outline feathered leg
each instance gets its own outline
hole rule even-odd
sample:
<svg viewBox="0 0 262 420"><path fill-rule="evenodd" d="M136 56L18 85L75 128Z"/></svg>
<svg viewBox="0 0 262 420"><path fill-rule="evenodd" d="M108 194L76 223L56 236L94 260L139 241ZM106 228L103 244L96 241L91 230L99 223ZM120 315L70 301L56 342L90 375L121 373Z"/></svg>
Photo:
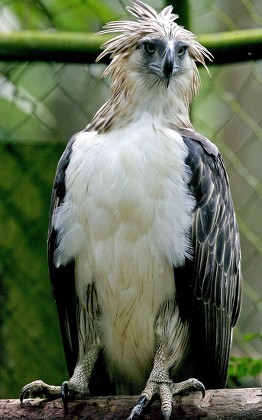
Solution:
<svg viewBox="0 0 262 420"><path fill-rule="evenodd" d="M159 395L161 402L161 409L164 419L168 420L171 416L173 395L183 392L186 393L194 390L201 391L204 397L205 392L205 388L203 384L194 377L182 382L174 383L170 377L169 371L175 366L180 364L187 352L189 332L187 324L183 323L180 318L178 308L174 305L174 301L167 301L160 309L155 326L156 350L153 367L145 388L142 393L136 405L132 410L128 419L132 420L139 417L143 410L152 399L153 395Z"/></svg>
<svg viewBox="0 0 262 420"><path fill-rule="evenodd" d="M91 285L87 288L86 297L86 305L78 302L76 311L77 315L78 329L78 342L79 346L78 353L78 359L72 376L69 381L63 382L61 386L57 386L49 385L40 380L33 381L22 388L20 395L20 400L21 402L26 398L33 397L31 398L40 397L46 398L49 400L53 400L58 398L62 398L64 403L65 409L67 409L67 401L78 399L82 399L89 395L89 384L90 378L101 348L99 333L97 327L98 312L95 288Z"/></svg>
<svg viewBox="0 0 262 420"><path fill-rule="evenodd" d="M154 365L146 385L136 405L132 410L127 420L132 420L138 418L144 409L152 399L154 395L158 394L161 401L161 411L164 419L168 420L170 418L172 410L172 401L173 395L181 393L187 393L191 391L201 391L204 398L205 393L205 388L203 384L195 378L191 378L183 382L175 383L169 377L166 346L159 343L154 360Z"/></svg>

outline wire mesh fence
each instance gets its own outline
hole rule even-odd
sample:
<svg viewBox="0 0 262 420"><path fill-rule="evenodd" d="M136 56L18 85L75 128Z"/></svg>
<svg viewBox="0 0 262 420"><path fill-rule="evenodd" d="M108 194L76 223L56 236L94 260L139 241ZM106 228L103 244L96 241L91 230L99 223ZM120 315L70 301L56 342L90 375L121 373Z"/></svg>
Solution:
<svg viewBox="0 0 262 420"><path fill-rule="evenodd" d="M107 99L109 82L100 78L104 69L104 64L79 65L73 64L15 62L16 56L12 62L0 62L0 139L1 161L0 194L0 310L2 346L0 350L1 365L0 370L1 387L0 392L1 397L16 397L22 385L38 377L50 383L58 383L65 379L66 375L57 320L48 278L45 247L48 216L49 198L56 164L70 136L85 127L101 104ZM210 66L211 79L203 69L201 75L203 87L192 107L192 117L195 128L218 145L225 159L230 181L241 234L243 261L244 295L241 317L235 332L233 354L261 358L261 340L246 341L243 337L249 333L258 333L262 323L261 280L262 264L262 225L261 221L262 175L261 163L262 149L261 109L260 102L262 94L262 61L250 61L245 63L222 66ZM32 1L6 0L0 2L0 31L8 31L29 29L46 30L97 31L105 21L126 16L124 6L130 2L118 0L101 2L78 0ZM198 33L261 27L262 17L262 5L260 0L241 0L236 2L203 0L197 2L189 1L191 31ZM259 378L245 378L244 385L259 384ZM158 8L163 7L163 1L158 0L149 3Z"/></svg>

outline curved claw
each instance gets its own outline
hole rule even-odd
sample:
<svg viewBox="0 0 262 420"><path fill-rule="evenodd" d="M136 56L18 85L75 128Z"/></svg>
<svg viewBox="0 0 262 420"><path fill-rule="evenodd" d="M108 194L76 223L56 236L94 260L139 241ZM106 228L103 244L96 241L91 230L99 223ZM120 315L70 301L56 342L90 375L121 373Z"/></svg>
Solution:
<svg viewBox="0 0 262 420"><path fill-rule="evenodd" d="M63 403L65 413L67 413L69 412L68 407L68 403L69 389L68 384L66 381L62 383L61 388L61 395Z"/></svg>
<svg viewBox="0 0 262 420"><path fill-rule="evenodd" d="M28 388L28 385L27 385L23 387L20 393L20 402L23 403L23 400L29 398L30 396L30 392Z"/></svg>
<svg viewBox="0 0 262 420"><path fill-rule="evenodd" d="M206 390L204 384L199 381L198 387L197 389L199 392L200 390L202 394L202 398L206 397L205 396Z"/></svg>
<svg viewBox="0 0 262 420"><path fill-rule="evenodd" d="M71 401L78 399L82 399L86 398L89 394L89 392L88 387L84 388L70 381L64 381L61 386L60 391L61 389L60 394L63 402L64 408L65 413L68 413L68 402Z"/></svg>
<svg viewBox="0 0 262 420"><path fill-rule="evenodd" d="M149 402L148 398L144 395L142 395L139 399L137 403L133 408L127 420L131 420L139 418L140 415L148 403Z"/></svg>
<svg viewBox="0 0 262 420"><path fill-rule="evenodd" d="M191 391L199 391L202 393L202 397L203 399L206 394L206 389L203 383L194 378L190 378L185 381L177 384L178 386L176 390L176 392L177 394L181 392L181 393L185 393L187 394Z"/></svg>

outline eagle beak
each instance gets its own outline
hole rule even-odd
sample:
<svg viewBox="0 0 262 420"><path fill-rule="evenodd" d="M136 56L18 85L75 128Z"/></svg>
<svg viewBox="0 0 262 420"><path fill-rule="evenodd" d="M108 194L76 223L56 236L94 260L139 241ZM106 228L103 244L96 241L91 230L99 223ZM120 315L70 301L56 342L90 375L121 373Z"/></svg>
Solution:
<svg viewBox="0 0 262 420"><path fill-rule="evenodd" d="M166 87L168 88L171 78L178 70L178 66L176 65L174 65L174 52L173 48L168 47L163 58L162 65L162 70L165 81Z"/></svg>

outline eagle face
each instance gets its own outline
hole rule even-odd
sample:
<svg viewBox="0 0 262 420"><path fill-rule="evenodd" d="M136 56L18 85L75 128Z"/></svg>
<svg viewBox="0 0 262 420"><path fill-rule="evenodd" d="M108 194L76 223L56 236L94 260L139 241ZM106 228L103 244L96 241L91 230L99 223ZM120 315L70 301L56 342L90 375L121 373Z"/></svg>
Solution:
<svg viewBox="0 0 262 420"><path fill-rule="evenodd" d="M183 41L166 40L154 38L145 37L138 43L137 48L140 52L142 64L148 74L156 75L159 79L164 81L167 88L172 77L179 74L183 69L186 60L189 59L188 52L189 44Z"/></svg>

